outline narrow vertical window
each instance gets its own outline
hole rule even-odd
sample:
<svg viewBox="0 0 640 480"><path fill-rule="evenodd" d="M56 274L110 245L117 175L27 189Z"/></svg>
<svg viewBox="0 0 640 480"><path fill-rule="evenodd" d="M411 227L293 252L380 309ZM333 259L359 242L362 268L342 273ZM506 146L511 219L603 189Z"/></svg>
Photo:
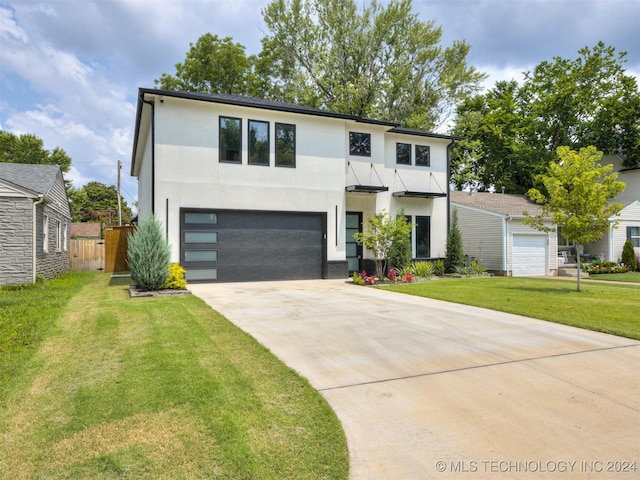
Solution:
<svg viewBox="0 0 640 480"><path fill-rule="evenodd" d="M241 163L241 142L242 138L241 129L241 119L228 117L220 117L219 132L219 158L220 162Z"/></svg>
<svg viewBox="0 0 640 480"><path fill-rule="evenodd" d="M296 126L291 124L275 123L275 166L296 167Z"/></svg>
<svg viewBox="0 0 640 480"><path fill-rule="evenodd" d="M416 258L430 258L430 216L416 216L416 225L415 229L416 233Z"/></svg>
<svg viewBox="0 0 640 480"><path fill-rule="evenodd" d="M48 249L49 237L49 219L47 215L43 215L43 251L44 253L48 253L49 247Z"/></svg>
<svg viewBox="0 0 640 480"><path fill-rule="evenodd" d="M421 166L430 167L430 147L422 145L415 145L415 166Z"/></svg>
<svg viewBox="0 0 640 480"><path fill-rule="evenodd" d="M68 250L68 224L65 223L63 227L63 250L66 251Z"/></svg>
<svg viewBox="0 0 640 480"><path fill-rule="evenodd" d="M61 222L57 220L56 223L56 236L55 240L56 246L56 251L59 252L62 250L62 224Z"/></svg>
<svg viewBox="0 0 640 480"><path fill-rule="evenodd" d="M249 164L260 165L269 165L269 152L270 148L269 143L269 122L249 120L248 144Z"/></svg>
<svg viewBox="0 0 640 480"><path fill-rule="evenodd" d="M411 144L403 143L396 143L396 163L402 165L411 165Z"/></svg>

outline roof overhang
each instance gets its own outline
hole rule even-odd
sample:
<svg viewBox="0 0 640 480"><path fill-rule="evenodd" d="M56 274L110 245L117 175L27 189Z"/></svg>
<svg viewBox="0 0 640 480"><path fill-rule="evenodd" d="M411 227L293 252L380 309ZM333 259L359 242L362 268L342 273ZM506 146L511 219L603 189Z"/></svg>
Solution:
<svg viewBox="0 0 640 480"><path fill-rule="evenodd" d="M351 185L345 187L346 192L355 193L375 193L386 192L390 189L384 186L362 185Z"/></svg>
<svg viewBox="0 0 640 480"><path fill-rule="evenodd" d="M440 198L447 197L447 193L434 192L430 192L412 191L406 190L404 191L398 191L393 193L393 197L417 198Z"/></svg>

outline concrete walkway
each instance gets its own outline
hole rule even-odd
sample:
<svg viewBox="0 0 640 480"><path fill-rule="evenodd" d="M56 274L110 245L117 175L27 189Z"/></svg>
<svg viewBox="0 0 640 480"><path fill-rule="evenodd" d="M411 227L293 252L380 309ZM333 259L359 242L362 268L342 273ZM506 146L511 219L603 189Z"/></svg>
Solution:
<svg viewBox="0 0 640 480"><path fill-rule="evenodd" d="M640 342L515 315L351 285L341 280L304 281L190 285L190 289L306 378L326 398L343 424L349 447L352 479L507 478L638 478L640 474Z"/></svg>

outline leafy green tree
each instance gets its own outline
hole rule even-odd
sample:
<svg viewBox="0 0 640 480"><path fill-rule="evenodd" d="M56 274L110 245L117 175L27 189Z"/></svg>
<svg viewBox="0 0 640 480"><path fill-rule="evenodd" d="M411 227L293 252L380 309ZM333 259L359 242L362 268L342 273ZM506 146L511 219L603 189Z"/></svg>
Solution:
<svg viewBox="0 0 640 480"><path fill-rule="evenodd" d="M73 222L100 222L111 226L117 224L118 200L117 189L115 185L108 186L96 181L89 182L80 189L71 188L68 194L70 201L70 205ZM127 205L126 200L121 199L121 211L123 223L129 223L132 217L132 213L131 208Z"/></svg>
<svg viewBox="0 0 640 480"><path fill-rule="evenodd" d="M446 273L454 273L458 267L464 266L465 262L462 237L458 224L457 209L454 209L452 215L451 222L447 238L444 264Z"/></svg>
<svg viewBox="0 0 640 480"><path fill-rule="evenodd" d="M440 124L458 101L479 89L479 83L485 76L466 64L466 57L470 47L462 40L445 49L440 46L441 30L433 21L423 22L413 13L411 0L392 0L385 6L375 1L359 9L356 0L273 0L262 12L269 32L262 45L270 48L269 58L272 66L273 83L288 86L282 93L282 100L343 113L375 118L398 123L408 127L431 129Z"/></svg>
<svg viewBox="0 0 640 480"><path fill-rule="evenodd" d="M627 239L624 244L621 258L621 262L626 265L630 265L632 271L638 270L640 267L637 260L636 255L633 244L631 240Z"/></svg>
<svg viewBox="0 0 640 480"><path fill-rule="evenodd" d="M386 271L390 251L394 243L401 242L410 237L412 225L407 220L405 214L399 215L394 219L388 212L383 210L375 215L371 216L367 219L367 229L362 232L354 234L357 243L363 245L373 252L375 258L376 272L376 276L382 280Z"/></svg>
<svg viewBox="0 0 640 480"><path fill-rule="evenodd" d="M128 242L127 257L133 283L140 289L150 291L160 290L164 285L169 275L170 253L170 248L164 236L160 222L152 214L140 224L133 235L129 234Z"/></svg>
<svg viewBox="0 0 640 480"><path fill-rule="evenodd" d="M542 174L539 179L545 190L546 194L535 188L528 191L528 196L541 205L541 214L528 217L522 222L542 231L553 231L555 227L547 227L544 222L544 218L550 218L553 223L561 228L561 234L570 242L576 242L578 252L581 245L598 241L610 228L609 219L621 211L622 205L618 203L612 203L611 199L623 191L626 184L617 180L617 173L612 173L612 165L601 166L602 153L592 146L581 148L578 152L565 146L557 148L558 159L550 163L546 173ZM580 291L580 274L577 278L577 291ZM580 272L580 256L577 255L578 271Z"/></svg>
<svg viewBox="0 0 640 480"><path fill-rule="evenodd" d="M640 166L640 97L636 79L625 72L626 53L616 53L615 49L600 42L593 49L585 48L578 51L579 57L572 60L555 57L552 62L543 61L531 72L527 72L522 86L514 82L498 82L492 90L463 102L457 112L455 134L466 138L454 147L452 154L452 182L460 189L471 184L482 191L494 187L499 191L503 185L510 193L524 193L533 187L542 188L535 180L555 157L558 146L567 146L575 150L591 145L608 154L619 154L627 167Z"/></svg>
<svg viewBox="0 0 640 480"><path fill-rule="evenodd" d="M44 148L44 143L40 138L33 134L25 134L17 135L10 132L0 130L0 162L9 163L35 164L50 165L60 165L62 172L68 172L71 166L72 160L62 148L56 147L50 151Z"/></svg>
<svg viewBox="0 0 640 480"><path fill-rule="evenodd" d="M221 94L256 94L252 86L258 81L253 72L253 68L256 58L252 56L246 56L244 46L238 43L234 43L231 37L220 38L207 32L199 38L195 44L192 43L184 61L175 65L176 69L175 75L163 73L160 78L155 80L155 83L160 89Z"/></svg>

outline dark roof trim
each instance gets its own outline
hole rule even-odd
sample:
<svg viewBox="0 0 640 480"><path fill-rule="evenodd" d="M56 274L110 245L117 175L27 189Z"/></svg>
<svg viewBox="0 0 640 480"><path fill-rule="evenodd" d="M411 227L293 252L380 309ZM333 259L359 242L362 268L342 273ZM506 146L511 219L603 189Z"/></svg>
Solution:
<svg viewBox="0 0 640 480"><path fill-rule="evenodd" d="M184 92L142 88L138 90L143 99L146 94L169 97L201 101L231 105L240 106L308 115L350 120L357 122L384 126L395 127L395 123L383 121L351 115L338 113L320 109L273 101L240 95L220 94L213 94L194 92Z"/></svg>
<svg viewBox="0 0 640 480"><path fill-rule="evenodd" d="M421 198L442 198L447 196L447 193L432 192L428 192L412 191L406 190L404 191L398 191L393 193L394 198L395 197Z"/></svg>
<svg viewBox="0 0 640 480"><path fill-rule="evenodd" d="M389 188L384 186L362 185L353 185L345 187L346 192L359 193L359 192L366 193L374 193L385 192L389 190Z"/></svg>
<svg viewBox="0 0 640 480"><path fill-rule="evenodd" d="M465 137L460 137L443 134L428 132L416 129L406 128L397 126L388 131L391 133L395 133L413 135L426 137L433 138L445 139L450 140L461 140Z"/></svg>

